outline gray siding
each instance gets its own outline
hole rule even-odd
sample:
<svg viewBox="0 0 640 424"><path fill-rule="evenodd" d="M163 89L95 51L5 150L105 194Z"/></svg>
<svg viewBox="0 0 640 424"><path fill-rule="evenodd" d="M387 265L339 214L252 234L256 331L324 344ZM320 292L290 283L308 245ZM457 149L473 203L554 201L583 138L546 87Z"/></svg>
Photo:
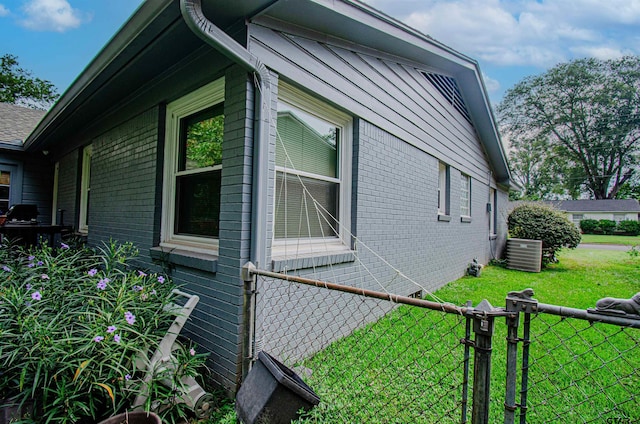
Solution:
<svg viewBox="0 0 640 424"><path fill-rule="evenodd" d="M372 52L358 52L354 46L341 47L336 40L333 45L278 31L254 24L250 26L250 36L249 49L263 60L266 65L280 73L282 79L290 80L310 91L314 92L343 109L366 120L409 143L477 179L486 180L489 169L485 154L474 129L423 76L419 71L432 71L422 65L403 62L400 58L378 57Z"/></svg>
<svg viewBox="0 0 640 424"><path fill-rule="evenodd" d="M4 165L13 166L18 175L12 175L11 190L16 190L19 195L15 197L11 194L15 201L11 203L33 204L37 205L39 214L38 219L39 223L47 224L51 223L52 188L53 176L53 165L40 153L41 157L31 156L22 153L10 152L2 152L0 155L0 166Z"/></svg>

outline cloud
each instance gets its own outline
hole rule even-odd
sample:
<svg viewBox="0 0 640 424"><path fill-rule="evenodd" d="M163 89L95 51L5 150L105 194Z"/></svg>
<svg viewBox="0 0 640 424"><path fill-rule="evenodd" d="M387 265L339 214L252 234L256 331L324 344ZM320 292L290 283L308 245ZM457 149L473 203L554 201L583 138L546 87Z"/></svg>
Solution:
<svg viewBox="0 0 640 424"><path fill-rule="evenodd" d="M419 2L412 0L369 0L370 4L392 14L409 25L465 54L491 64L506 66L532 66L545 68L576 57L614 58L626 54L640 54L640 45L637 38L637 28L640 23L640 0L609 0L605 2L598 0L522 0L518 1L500 0L423 0ZM403 16L395 11L407 11Z"/></svg>
<svg viewBox="0 0 640 424"><path fill-rule="evenodd" d="M9 10L2 4L0 4L0 17L8 16L9 14Z"/></svg>
<svg viewBox="0 0 640 424"><path fill-rule="evenodd" d="M89 18L85 16L77 9L73 9L67 0L28 0L22 8L25 17L20 23L25 27L32 30L41 31L47 31L64 32L70 29L77 28L83 21Z"/></svg>
<svg viewBox="0 0 640 424"><path fill-rule="evenodd" d="M487 92L491 94L499 92L501 88L499 81L490 77L486 74L483 71L482 76L482 78L484 82Z"/></svg>

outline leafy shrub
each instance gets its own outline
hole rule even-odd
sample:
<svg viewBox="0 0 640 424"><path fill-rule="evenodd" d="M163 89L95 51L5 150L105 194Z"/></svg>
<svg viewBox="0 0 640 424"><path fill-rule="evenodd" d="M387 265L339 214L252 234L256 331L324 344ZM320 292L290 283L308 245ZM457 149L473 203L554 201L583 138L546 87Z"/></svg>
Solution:
<svg viewBox="0 0 640 424"><path fill-rule="evenodd" d="M636 236L640 234L640 223L637 221L627 220L623 220L618 223L616 230L621 232L625 234L625 235Z"/></svg>
<svg viewBox="0 0 640 424"><path fill-rule="evenodd" d="M613 234L614 230L616 229L616 225L615 221L611 220L603 219L598 221L598 227L602 230L602 234L609 235Z"/></svg>
<svg viewBox="0 0 640 424"><path fill-rule="evenodd" d="M508 227L510 236L516 238L541 240L543 253L542 264L545 265L549 263L557 262L556 254L560 251L562 247L575 248L579 244L581 237L579 230L560 212L546 205L530 204L523 204L515 208L510 214L508 218Z"/></svg>
<svg viewBox="0 0 640 424"><path fill-rule="evenodd" d="M584 219L580 221L580 228L583 234L594 234L594 230L598 227L598 221L593 219Z"/></svg>
<svg viewBox="0 0 640 424"><path fill-rule="evenodd" d="M154 389L167 374L154 374L150 381L145 381L147 356L155 351L176 316L167 306L175 302L174 284L166 277L131 268L127 262L138 253L131 243L121 245L111 242L98 251L81 248L75 249L63 244L56 251L46 246L26 251L5 247L0 250L0 397L28 406L34 413L30 422L41 423L94 422L131 407L132 400L142 391L157 395L145 405L149 410L152 401L169 406L166 413L172 413L171 400L176 397L176 387L170 387L164 394ZM190 346L181 354L176 354L176 363L163 368L180 369L183 374L194 375L204 361L204 355L196 355Z"/></svg>

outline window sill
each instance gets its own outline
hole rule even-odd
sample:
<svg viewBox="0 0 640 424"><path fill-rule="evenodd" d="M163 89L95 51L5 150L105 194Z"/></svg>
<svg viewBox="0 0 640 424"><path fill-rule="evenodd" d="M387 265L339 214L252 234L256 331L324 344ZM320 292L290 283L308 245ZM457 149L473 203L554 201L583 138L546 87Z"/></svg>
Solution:
<svg viewBox="0 0 640 424"><path fill-rule="evenodd" d="M497 239L497 235L495 234L490 234L489 236L489 240L495 240Z"/></svg>
<svg viewBox="0 0 640 424"><path fill-rule="evenodd" d="M460 221L463 223L470 223L472 222L472 218L469 216L461 216Z"/></svg>
<svg viewBox="0 0 640 424"><path fill-rule="evenodd" d="M450 222L451 220L451 216L449 215L442 214L438 214L438 216L437 220L443 222Z"/></svg>
<svg viewBox="0 0 640 424"><path fill-rule="evenodd" d="M153 260L181 266L213 273L217 272L218 256L214 254L192 251L185 249L161 247L154 247L150 249L150 255Z"/></svg>
<svg viewBox="0 0 640 424"><path fill-rule="evenodd" d="M284 272L317 267L346 263L355 261L355 252L350 250L345 250L341 252L327 253L329 252L313 254L291 258L281 257L274 257L272 260L272 272Z"/></svg>

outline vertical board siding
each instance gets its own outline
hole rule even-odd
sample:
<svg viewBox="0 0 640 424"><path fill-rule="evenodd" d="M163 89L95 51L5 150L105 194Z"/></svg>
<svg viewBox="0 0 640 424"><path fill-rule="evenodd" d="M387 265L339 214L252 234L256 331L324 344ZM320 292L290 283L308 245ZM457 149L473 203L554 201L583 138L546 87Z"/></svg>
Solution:
<svg viewBox="0 0 640 424"><path fill-rule="evenodd" d="M410 66L332 45L328 45L306 38L294 36L253 24L250 29L250 50L262 58L265 63L296 83L318 94L342 108L369 121L424 151L478 179L485 179L489 169L486 156L474 129L442 96L422 75L420 65Z"/></svg>
<svg viewBox="0 0 640 424"><path fill-rule="evenodd" d="M22 202L26 204L36 204L39 212L38 221L43 224L50 224L52 219L52 195L54 167L52 163L41 159L37 161L27 158L24 163L24 168L22 196Z"/></svg>

